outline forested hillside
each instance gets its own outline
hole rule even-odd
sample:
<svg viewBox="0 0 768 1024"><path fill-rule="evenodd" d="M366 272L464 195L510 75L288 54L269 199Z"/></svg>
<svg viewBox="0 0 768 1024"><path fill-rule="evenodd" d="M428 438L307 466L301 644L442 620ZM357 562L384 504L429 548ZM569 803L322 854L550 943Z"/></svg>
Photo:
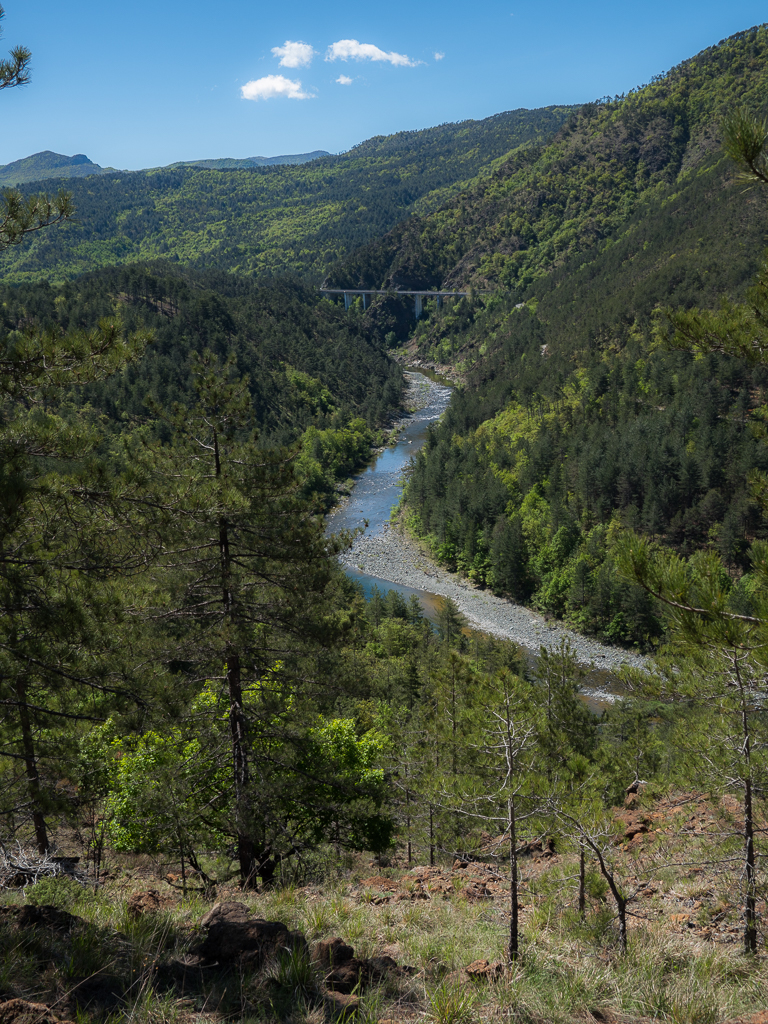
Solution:
<svg viewBox="0 0 768 1024"><path fill-rule="evenodd" d="M109 268L54 288L46 283L0 287L0 325L6 342L44 332L54 337L74 331L92 331L101 320L113 318L117 309L125 331L151 331L152 339L140 359L118 373L73 391L68 399L85 413L105 418L114 434L144 424L163 435L157 413L193 400L192 355L209 351L223 363L231 359L234 372L248 377L254 419L264 445L290 444L304 438L299 471L309 491L328 495L367 459L378 430L401 408L402 372L384 351L334 305L294 279L275 280L263 287L249 279L211 271L202 273L160 264L153 267Z"/></svg>
<svg viewBox="0 0 768 1024"><path fill-rule="evenodd" d="M390 264L376 263L388 249L374 246L334 272L351 283L372 276L410 284L426 282L427 265L442 284L506 282L496 293L432 311L418 325L414 344L422 356L456 363L465 373L466 385L416 463L407 496L413 527L426 536L441 559L474 579L614 640L644 644L661 635L661 624L647 596L617 579L609 549L619 527L634 527L686 554L708 546L720 553L736 579L748 566L749 541L764 532L762 513L748 490L747 472L765 464L765 450L750 428L750 419L764 400L765 370L714 352L702 358L665 347L670 328L661 307L717 307L722 297L742 297L759 265L765 234L765 195L737 184L735 168L719 149L718 120L742 95L759 100L768 69L767 33L761 28L724 42L622 101L583 109L560 133L525 169L510 161L493 179L432 217L411 222L389 238L402 246Z"/></svg>
<svg viewBox="0 0 768 1024"><path fill-rule="evenodd" d="M410 218L387 236L330 271L329 284L353 287L456 288L460 287L523 289L570 257L610 246L636 211L642 219L644 203L682 191L719 155L718 120L737 104L764 105L766 89L766 30L758 27L708 49L624 98L585 105L572 112L550 145L528 148L509 157L493 174L471 186L428 216Z"/></svg>
<svg viewBox="0 0 768 1024"><path fill-rule="evenodd" d="M415 211L434 208L515 148L543 140L558 129L570 112L568 107L510 111L478 122L471 121L370 139L341 156L330 156L298 166L257 167L245 170L212 170L193 167L137 172L120 172L67 183L77 210L77 221L29 240L23 248L7 251L0 259L0 272L5 280L64 279L99 267L164 257L197 267L213 267L248 274L297 273L319 279L329 264L361 244L378 237Z"/></svg>

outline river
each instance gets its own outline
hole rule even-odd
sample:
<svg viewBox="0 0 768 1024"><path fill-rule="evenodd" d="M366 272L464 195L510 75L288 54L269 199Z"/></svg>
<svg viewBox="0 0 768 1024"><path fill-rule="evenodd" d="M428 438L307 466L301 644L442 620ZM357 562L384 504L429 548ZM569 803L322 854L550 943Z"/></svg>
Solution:
<svg viewBox="0 0 768 1024"><path fill-rule="evenodd" d="M566 638L581 663L589 668L588 684L584 689L589 703L597 707L613 700L621 688L612 674L623 664L642 667L646 660L640 655L587 638L524 607L498 597L438 567L411 539L389 521L401 497L404 473L412 456L425 442L429 425L441 416L450 403L451 387L409 370L406 375L408 382L408 405L417 409L404 421L395 445L380 452L366 470L358 475L351 496L329 516L328 525L332 532L369 525L341 560L349 576L360 582L368 598L375 584L381 590L395 589L407 598L415 593L432 621L445 596L453 599L473 627L483 632L513 640L525 650L533 662L542 646L552 651Z"/></svg>

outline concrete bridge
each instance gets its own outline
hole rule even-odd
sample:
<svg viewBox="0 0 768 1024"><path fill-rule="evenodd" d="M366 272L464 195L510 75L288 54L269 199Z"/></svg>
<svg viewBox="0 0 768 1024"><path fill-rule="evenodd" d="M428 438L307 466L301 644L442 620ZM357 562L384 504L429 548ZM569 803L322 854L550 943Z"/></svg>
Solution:
<svg viewBox="0 0 768 1024"><path fill-rule="evenodd" d="M416 320L421 315L425 298L436 298L439 307L443 298L450 297L464 297L469 295L470 291L412 290L386 289L355 289L321 288L321 293L331 295L344 295L345 310L348 310L355 296L363 296L363 308L366 309L370 296L377 295L414 296L414 313Z"/></svg>

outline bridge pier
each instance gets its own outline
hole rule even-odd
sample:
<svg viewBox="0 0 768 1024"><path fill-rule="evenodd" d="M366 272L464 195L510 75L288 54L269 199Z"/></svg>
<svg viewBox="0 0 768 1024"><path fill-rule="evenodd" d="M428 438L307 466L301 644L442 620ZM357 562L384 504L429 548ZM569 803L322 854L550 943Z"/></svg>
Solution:
<svg viewBox="0 0 768 1024"><path fill-rule="evenodd" d="M415 297L415 319L418 319L421 314L423 310L423 299L422 295L418 294Z"/></svg>
<svg viewBox="0 0 768 1024"><path fill-rule="evenodd" d="M349 292L348 294L345 290L344 295L345 311L348 311L350 307L351 300L350 299Z"/></svg>

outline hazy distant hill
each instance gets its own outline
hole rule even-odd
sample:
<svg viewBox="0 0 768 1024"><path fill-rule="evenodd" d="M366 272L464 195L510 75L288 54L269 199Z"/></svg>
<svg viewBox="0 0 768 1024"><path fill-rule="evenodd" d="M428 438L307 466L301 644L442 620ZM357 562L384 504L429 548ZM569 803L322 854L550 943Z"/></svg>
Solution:
<svg viewBox="0 0 768 1024"><path fill-rule="evenodd" d="M428 213L477 180L486 176L516 148L545 143L570 115L571 106L509 111L478 121L471 120L369 139L345 153L302 164L212 170L192 165L133 172L115 172L67 182L76 210L75 222L38 234L24 245L7 250L0 259L4 280L61 279L105 266L161 257L200 267L213 267L253 274L295 272L320 278L328 266L357 247L380 237L413 213Z"/></svg>
<svg viewBox="0 0 768 1024"><path fill-rule="evenodd" d="M103 168L83 154L77 154L71 157L49 151L43 151L0 167L0 186L8 187L53 178L76 178L96 174L110 173L114 168Z"/></svg>
<svg viewBox="0 0 768 1024"><path fill-rule="evenodd" d="M0 186L9 187L54 178L73 178L112 173L114 168L104 168L93 162L83 154L77 154L71 157L49 151L44 151L0 167ZM176 162L167 166L171 168L194 167L214 170L243 169L266 166L302 164L329 155L326 151L314 151L309 153L268 157L257 156L241 159L227 158Z"/></svg>
<svg viewBox="0 0 768 1024"><path fill-rule="evenodd" d="M179 161L167 166L172 168L183 167L193 167L217 170L242 169L253 167L280 165L296 165L306 163L316 159L331 155L326 151L319 150L303 154L283 155L271 157L256 156L242 159L227 158L215 159L205 159L189 161Z"/></svg>

